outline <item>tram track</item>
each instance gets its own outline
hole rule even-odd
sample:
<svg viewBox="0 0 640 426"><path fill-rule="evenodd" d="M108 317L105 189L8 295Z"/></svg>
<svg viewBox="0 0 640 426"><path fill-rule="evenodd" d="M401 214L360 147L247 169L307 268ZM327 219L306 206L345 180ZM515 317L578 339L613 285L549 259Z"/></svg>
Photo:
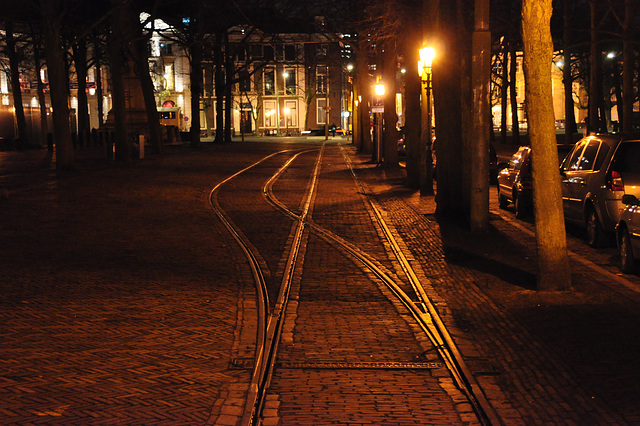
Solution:
<svg viewBox="0 0 640 426"><path fill-rule="evenodd" d="M465 363L446 327L405 255L374 201L367 194L344 150L340 147L343 160L347 166L371 216L382 231L383 237L388 243L410 286L406 287L373 257L342 237L314 222L310 215L322 160L324 146L319 151L303 200L297 212L280 201L274 193L274 184L299 156L311 150L300 150L290 158L267 180L262 189L264 197L269 204L294 221L292 228L286 263L277 299L272 311L269 306L268 293L260 265L250 243L225 213L218 201L217 196L220 187L235 177L275 156L293 150L286 150L271 154L219 183L211 192L209 197L212 208L241 247L250 264L256 285L259 304L259 328L254 366L242 424L259 424L265 394L270 382L277 355L277 350L284 321L284 316L289 298L289 293L302 243L303 235L307 230L356 261L382 282L407 309L436 349L459 389L467 398L481 424L501 424L499 418Z"/></svg>

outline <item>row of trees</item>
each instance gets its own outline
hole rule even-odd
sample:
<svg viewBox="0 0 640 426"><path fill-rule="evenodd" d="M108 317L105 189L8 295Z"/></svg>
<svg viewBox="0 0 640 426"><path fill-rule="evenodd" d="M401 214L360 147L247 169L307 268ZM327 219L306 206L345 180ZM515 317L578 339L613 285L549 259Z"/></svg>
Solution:
<svg viewBox="0 0 640 426"><path fill-rule="evenodd" d="M358 51L362 56L368 49L375 54L376 74L368 73L361 56L355 88L355 94L368 96L373 79L382 78L393 96L398 61L403 61L407 72L405 76L405 142L407 146L407 177L409 186L418 187L427 171L420 167L421 157L429 154L424 144L426 129L420 114L420 83L418 74L414 72L419 47L432 44L438 52L433 65L433 83L438 159L437 216L479 230L486 230L488 223L488 188L487 171L490 131L491 118L487 108L489 80L493 81L492 92L503 109L502 138L506 139L506 115L510 106L514 117L514 140L518 143L518 108L515 89L516 55L523 53L526 89L526 110L531 145L535 156L534 181L536 229L539 259L539 288L544 289L567 289L570 284L560 186L551 86L552 52L562 52L566 103L567 139L571 142L576 129L574 106L577 97L573 89L573 81L579 81L587 94L589 113L589 127L604 131L611 99L616 103L623 130L630 130L633 103L637 101L638 11L634 0L491 0L423 1L398 0L394 2L376 2L368 7L362 20L369 36ZM395 112L385 108L385 137L384 159L386 167L397 167L397 161L392 151L396 145ZM368 123L356 110L355 140L361 150L371 151ZM602 66L603 53L612 50L620 53L606 75ZM487 48L492 51L494 74L486 72ZM427 178L424 193L432 192L432 183ZM491 40L487 47L489 21L491 25ZM387 97L386 105L393 105L393 98ZM510 90L511 105L506 105ZM621 73L623 82L615 82ZM605 86L608 79L614 83Z"/></svg>
<svg viewBox="0 0 640 426"><path fill-rule="evenodd" d="M620 69L612 66L611 79L622 74L622 83L613 86L623 129L631 128L631 109L637 97L637 7L632 0L533 0L421 0L369 1L357 0L346 2L309 2L304 5L322 5L322 13L330 17L325 32L358 34L352 47L358 54L352 81L356 107L353 116L354 139L361 151L373 151L370 127L371 87L377 78L386 83L383 158L385 168L397 167L397 140L395 102L398 81L404 85L406 111L404 132L407 149L407 184L426 193L433 193L427 160L431 132L420 112L426 96L421 96L421 80L415 70L419 48L431 43L438 53L432 68L436 135L438 142L438 166L437 215L478 230L488 229L488 160L490 129L490 56L494 56L494 84L506 118L506 92L511 90L512 112L516 118L515 76L516 52L524 52L527 78L527 112L532 146L536 157L534 181L539 254L545 265L540 286L567 285L566 251L563 246L564 225L559 204L559 177L553 175L558 163L550 92L541 90L549 83L543 69L551 70L551 50L564 52L568 136L575 131L572 82L579 79L587 89L590 126L595 129L602 128L611 94L605 96L602 53L615 46L621 54ZM131 146L126 133L123 78L127 67L132 67L143 91L153 152L161 151L161 138L153 86L148 68L147 44L155 18L162 18L174 28L169 35L185 49L191 65L192 111L199 111L203 88L202 63L208 55L214 64L217 111L216 136L219 140L230 139L231 86L242 76L260 69L263 64L255 63L249 68L236 69L238 47L229 43L229 28L245 24L247 29L272 28L275 35L288 16L304 16L300 2L293 1L279 9L266 0L223 2L212 0L112 0L102 3L73 0L28 0L36 14L25 15L22 1L10 0L5 11L6 48L20 129L18 65L22 54L30 44L36 71L42 66L42 56L46 58L53 109L54 134L58 148L58 168L73 168L73 151L69 120L69 83L71 62L78 77L78 130L87 129L85 86L87 69L97 63L107 63L110 71L118 159L129 162ZM199 113L192 114L191 143L195 149L200 145ZM149 22L139 23L140 11L149 13ZM398 78L399 64L408 70L403 80ZM16 40L14 34L26 35L26 39ZM289 10L286 16L276 10Z"/></svg>
<svg viewBox="0 0 640 426"><path fill-rule="evenodd" d="M28 8L22 1L7 0L3 14L4 40L2 52L7 59L18 127L18 148L29 144L25 117L23 111L20 80L22 74L29 74L38 81L38 93L41 112L42 140L52 130L57 148L57 167L64 169L73 168L74 162L69 103L69 81L77 82L77 135L81 139L90 132L87 92L87 75L92 66L95 70L97 98L101 100L104 93L103 78L108 75L111 96L117 160L129 162L131 158L132 142L127 136L125 99L126 79L133 72L143 93L149 136L153 154L161 151L163 138L156 107L156 90L149 68L149 38L159 29L154 27L157 18L169 24L169 29L162 29L162 35L171 40L185 52L190 64L191 108L192 112L190 138L192 147L200 148L200 107L204 90L203 73L204 63L212 64L216 103L216 142L230 141L232 131L232 87L242 79L248 79L270 62L268 58L256 58L243 54L249 51L248 40L255 42L255 31L262 29L262 43L278 43L277 34L284 28L289 30L304 27L307 32L314 12L296 2L279 2L277 6L266 0L239 0L232 2L209 0L113 0L106 2L87 2L79 0L27 0ZM45 82L49 85L53 115L53 129L48 129L46 118ZM229 38L230 28L239 26L245 29L240 40ZM43 81L40 71L43 67L47 69L48 81ZM98 117L102 126L102 102L98 102ZM143 11L147 19L141 22L140 17ZM105 67L109 73L100 73ZM306 97L313 100L313 93Z"/></svg>

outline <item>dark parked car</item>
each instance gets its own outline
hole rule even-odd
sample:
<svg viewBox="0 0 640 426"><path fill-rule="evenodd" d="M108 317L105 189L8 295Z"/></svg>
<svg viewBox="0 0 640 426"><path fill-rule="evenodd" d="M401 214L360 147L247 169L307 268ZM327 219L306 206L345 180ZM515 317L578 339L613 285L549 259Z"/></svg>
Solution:
<svg viewBox="0 0 640 426"><path fill-rule="evenodd" d="M624 193L640 197L640 135L626 136L619 134L599 134L586 137L578 141L562 162L560 168L562 179L562 194L565 219L586 227L588 243L595 248L609 243L609 236L613 234L616 225L620 218L620 214L625 207L621 200Z"/></svg>
<svg viewBox="0 0 640 426"><path fill-rule="evenodd" d="M515 154L511 158L507 166L500 171L497 177L499 206L504 209L512 202L515 206L516 217L521 218L530 213L533 205L532 192L531 158L531 148L527 146L521 146Z"/></svg>
<svg viewBox="0 0 640 426"><path fill-rule="evenodd" d="M620 219L616 227L616 238L621 257L621 270L626 273L632 273L636 271L638 262L640 258L640 202L637 197L626 193L622 198L622 201L626 206L620 216Z"/></svg>

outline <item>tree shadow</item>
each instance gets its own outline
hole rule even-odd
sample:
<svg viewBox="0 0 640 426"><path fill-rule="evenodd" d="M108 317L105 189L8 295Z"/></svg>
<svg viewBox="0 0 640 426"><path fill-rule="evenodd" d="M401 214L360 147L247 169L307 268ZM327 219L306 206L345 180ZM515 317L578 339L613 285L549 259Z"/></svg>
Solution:
<svg viewBox="0 0 640 426"><path fill-rule="evenodd" d="M440 231L445 259L447 263L473 269L483 273L492 275L509 284L529 290L535 290L537 282L536 271L536 255L534 250L514 240L513 236L508 236L491 225L487 232L478 233L463 229L459 225L443 220L439 220Z"/></svg>

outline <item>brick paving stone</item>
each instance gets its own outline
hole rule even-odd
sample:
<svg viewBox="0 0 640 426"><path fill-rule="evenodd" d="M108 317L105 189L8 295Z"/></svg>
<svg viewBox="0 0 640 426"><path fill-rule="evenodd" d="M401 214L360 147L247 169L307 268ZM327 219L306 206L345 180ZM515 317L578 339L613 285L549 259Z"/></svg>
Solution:
<svg viewBox="0 0 640 426"><path fill-rule="evenodd" d="M200 153L177 147L127 167L105 163L88 151L80 151L77 172L55 174L44 150L0 154L0 189L8 188L9 200L0 200L0 424L237 424L245 400L250 370L230 368L232 359L250 359L255 348L255 296L250 274L235 243L209 209L206 198L215 183L273 151L294 146L270 142L209 145ZM497 210L491 215L491 233L480 238L435 220L435 200L402 187L403 172L383 171L346 146L359 174L411 261L483 389L506 424L639 424L640 366L640 315L637 276L624 277L627 288L620 284L615 248L592 251L569 229L569 249L601 269L571 258L575 291L561 294L535 291L535 241L523 232L534 227ZM435 359L429 342L417 336L417 328L381 287L371 287L372 277L356 263L346 261L323 242L309 238L306 256L321 255L323 274L301 271L313 286L298 288L283 342L283 355L303 359ZM447 376L436 371L322 370L277 368L273 424L345 423L354 424L456 424L473 422L464 402L454 406L459 397ZM371 216L341 160L341 150L327 147L312 219L372 254L391 275L402 277L402 271L379 240L380 230L370 226ZM243 190L277 169L278 160L244 175L221 193L228 208L242 224L261 257L273 294L283 267L282 249L293 222L274 210L265 211L261 194ZM296 177L315 162L315 152L303 154L273 187L283 202L299 210L306 181ZM360 314L349 314L349 288L357 288L367 306ZM325 313L313 315L305 309L312 304ZM331 294L321 287L325 282L334 285ZM339 303L329 304L329 295L339 296ZM337 330L346 327L351 335L343 336ZM355 273L344 278L345 268Z"/></svg>

